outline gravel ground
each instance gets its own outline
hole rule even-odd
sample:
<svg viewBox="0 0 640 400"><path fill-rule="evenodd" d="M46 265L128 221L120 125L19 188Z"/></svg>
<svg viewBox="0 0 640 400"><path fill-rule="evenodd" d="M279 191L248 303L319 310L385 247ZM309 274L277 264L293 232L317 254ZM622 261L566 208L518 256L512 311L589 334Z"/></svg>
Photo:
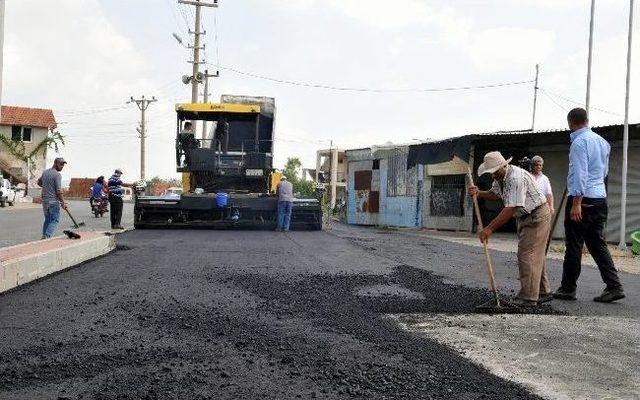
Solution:
<svg viewBox="0 0 640 400"><path fill-rule="evenodd" d="M0 399L267 399L314 398L331 399L529 399L538 398L516 384L500 379L437 342L413 335L399 328L386 314L429 312L453 314L471 312L474 306L491 298L488 292L447 283L423 269L377 252L374 241L357 241L326 232L285 232L183 231L132 231L119 236L119 250L105 257L0 296ZM420 249L434 255L452 253L457 245L432 239L420 239ZM434 256L433 263L444 260Z"/></svg>

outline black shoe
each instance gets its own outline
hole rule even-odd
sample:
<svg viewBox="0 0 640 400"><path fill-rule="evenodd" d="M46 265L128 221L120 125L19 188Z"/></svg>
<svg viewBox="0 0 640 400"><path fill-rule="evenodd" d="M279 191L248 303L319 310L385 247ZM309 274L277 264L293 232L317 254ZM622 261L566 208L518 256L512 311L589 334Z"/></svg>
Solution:
<svg viewBox="0 0 640 400"><path fill-rule="evenodd" d="M554 299L554 295L551 293L546 293L544 294L540 294L537 302L540 304L546 303L551 301Z"/></svg>
<svg viewBox="0 0 640 400"><path fill-rule="evenodd" d="M597 302L606 303L610 303L614 301L622 299L626 297L622 288L622 285L614 288L606 288L601 295L594 298L593 301Z"/></svg>
<svg viewBox="0 0 640 400"><path fill-rule="evenodd" d="M567 290L561 287L556 291L552 295L554 299L565 300L575 300L577 299L576 294L576 290Z"/></svg>

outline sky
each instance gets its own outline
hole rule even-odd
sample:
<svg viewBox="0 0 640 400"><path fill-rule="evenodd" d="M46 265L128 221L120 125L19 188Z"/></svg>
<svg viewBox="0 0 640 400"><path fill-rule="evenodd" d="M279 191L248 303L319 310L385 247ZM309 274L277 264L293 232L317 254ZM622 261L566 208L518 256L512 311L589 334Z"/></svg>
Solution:
<svg viewBox="0 0 640 400"><path fill-rule="evenodd" d="M565 128L567 111L585 101L590 0L337 0L220 0L218 9L202 8L208 71L220 70L220 77L211 79L210 99L218 99L222 93L275 97L276 101L275 166L282 167L288 157L299 157L306 167L315 168L315 151L332 145L346 149L388 143L407 143L472 133L531 128L533 82L483 89L443 91L422 90L533 81L536 63L541 64L536 129ZM141 114L135 105L125 103L132 96L157 97L147 111L146 177L177 177L174 151L175 103L190 101L191 89L179 79L191 72L190 53L171 36L176 33L189 43L188 27L193 28L193 7L170 0L6 0L3 91L2 104L53 109L66 143L60 153L69 161L63 177L93 177L110 174L115 167L121 168L129 181L140 178L140 145L136 129ZM590 118L593 126L623 123L629 0L597 0ZM640 122L640 36L634 42L635 66L632 70L631 122ZM366 90L338 90L334 88L353 88Z"/></svg>

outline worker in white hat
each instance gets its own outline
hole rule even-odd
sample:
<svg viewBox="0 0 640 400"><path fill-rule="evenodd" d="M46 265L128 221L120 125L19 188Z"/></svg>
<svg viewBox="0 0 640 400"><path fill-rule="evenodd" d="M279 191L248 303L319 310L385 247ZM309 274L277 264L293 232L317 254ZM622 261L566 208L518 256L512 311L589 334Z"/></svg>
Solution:
<svg viewBox="0 0 640 400"><path fill-rule="evenodd" d="M521 288L513 302L518 305L527 306L533 306L552 299L548 285L541 291L541 282L545 273L544 269L546 240L550 229L551 212L547 200L539 188L531 174L523 169L510 164L512 158L506 160L500 152L496 151L485 154L484 162L478 168L478 176L491 172L494 181L492 188L488 191L481 191L475 186L469 187L468 192L471 196L477 195L479 199L494 200L503 200L504 208L479 234L480 240L485 243L493 233L512 218L516 217L518 229L518 263Z"/></svg>

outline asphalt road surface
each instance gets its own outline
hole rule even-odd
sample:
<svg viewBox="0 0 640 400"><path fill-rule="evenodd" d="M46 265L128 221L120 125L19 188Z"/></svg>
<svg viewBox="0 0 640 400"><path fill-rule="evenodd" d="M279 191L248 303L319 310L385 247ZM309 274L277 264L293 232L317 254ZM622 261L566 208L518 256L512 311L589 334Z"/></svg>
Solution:
<svg viewBox="0 0 640 400"><path fill-rule="evenodd" d="M37 240L41 239L42 233L42 225L44 220L42 208L39 206L26 208L16 207L10 207L0 208L0 247L4 247ZM97 218L92 215L88 201L72 201L69 201L69 210L77 222L84 221L86 225L82 230L109 230L110 226L109 213L105 214L102 218ZM124 203L122 222L124 227L128 227L133 226L133 203ZM73 226L72 222L64 210L61 210L61 220L55 235L62 235L62 231Z"/></svg>
<svg viewBox="0 0 640 400"><path fill-rule="evenodd" d="M0 296L0 398L15 399L353 399L535 399L534 386L519 385L516 373L508 380L497 376L482 365L518 364L509 351L487 364L480 358L473 362L452 343L416 331L442 324L451 332L468 332L465 323L475 306L492 298L483 287L482 250L442 241L380 230L337 226L330 232L255 232L251 231L163 230L131 231L118 236L119 249L104 257ZM576 386L601 385L609 358L617 365L611 386L621 386L615 379L625 371L634 377L638 358L632 341L624 344L630 360L616 359L617 346L603 347L606 358L564 368L576 368L581 380L562 379ZM584 300L543 309L543 318L559 318L558 312L591 317L591 313L638 318L637 297L619 305L598 305ZM501 315L479 323L475 335L485 334L502 341L503 330L520 339L528 336L505 323ZM502 290L514 289L513 281L502 277L514 274L504 267L514 260L513 254L494 253ZM544 343L528 341L541 352L563 356L552 337ZM414 324L422 314L442 321L428 325ZM585 285L598 278L594 270L584 270L582 281ZM554 321L544 320L546 332L557 331ZM398 316L411 316L415 320L398 324ZM581 319L571 317L571 326L580 327ZM599 336L598 326L591 326L590 336ZM622 340L606 336L607 344ZM637 280L627 288L637 292ZM451 325L446 318L463 318ZM580 350L589 351L588 343Z"/></svg>
<svg viewBox="0 0 640 400"><path fill-rule="evenodd" d="M401 264L328 232L174 231L149 230L128 232L119 237L120 249L105 257L0 296L0 398L23 399L303 399L431 399L521 399L538 398L521 387L493 375L437 342L406 333L384 315L388 313L416 311L466 312L489 297L486 291L445 284L423 269ZM405 287L410 296L378 296L375 289L380 286Z"/></svg>

